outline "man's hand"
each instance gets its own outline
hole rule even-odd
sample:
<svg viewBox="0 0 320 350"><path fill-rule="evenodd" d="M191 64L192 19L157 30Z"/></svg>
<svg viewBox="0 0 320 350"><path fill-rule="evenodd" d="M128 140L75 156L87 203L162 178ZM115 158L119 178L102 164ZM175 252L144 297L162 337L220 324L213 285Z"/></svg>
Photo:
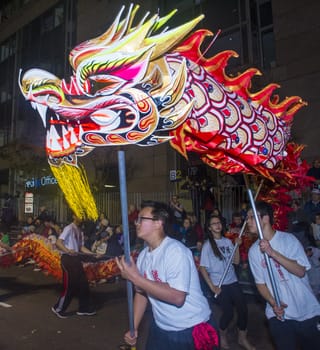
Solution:
<svg viewBox="0 0 320 350"><path fill-rule="evenodd" d="M236 237L235 240L235 242L239 247L242 243L242 238L240 237Z"/></svg>
<svg viewBox="0 0 320 350"><path fill-rule="evenodd" d="M210 285L210 288L214 294L216 298L221 292L221 288L220 288L217 286L213 286L211 287Z"/></svg>
<svg viewBox="0 0 320 350"><path fill-rule="evenodd" d="M268 256L272 257L272 256L274 252L274 251L271 246L269 241L264 239L262 239L259 244L260 248L260 249L264 254L265 252Z"/></svg>
<svg viewBox="0 0 320 350"><path fill-rule="evenodd" d="M115 260L119 269L121 273L121 276L126 279L129 280L134 283L135 280L140 277L140 274L134 261L132 257L130 257L130 264L128 264L125 260L125 256L123 256L120 258L116 257Z"/></svg>
<svg viewBox="0 0 320 350"><path fill-rule="evenodd" d="M132 336L130 331L126 332L124 336L124 338L125 342L131 346L134 346L135 345L137 340L138 334L137 330L135 330L134 333L134 335Z"/></svg>
<svg viewBox="0 0 320 350"><path fill-rule="evenodd" d="M276 303L273 305L271 305L273 309L273 311L275 314L277 318L277 319L282 320L283 320L284 315L285 311L285 307L286 309L288 305L282 302L280 302L280 306L279 307Z"/></svg>

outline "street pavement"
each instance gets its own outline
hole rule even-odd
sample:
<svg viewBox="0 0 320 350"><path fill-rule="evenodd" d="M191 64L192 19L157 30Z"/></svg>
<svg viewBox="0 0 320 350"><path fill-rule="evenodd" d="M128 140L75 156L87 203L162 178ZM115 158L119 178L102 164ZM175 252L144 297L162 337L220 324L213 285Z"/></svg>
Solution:
<svg viewBox="0 0 320 350"><path fill-rule="evenodd" d="M122 342L124 332L128 329L128 318L126 292L126 282L120 279L118 282L99 284L91 288L93 300L97 308L97 314L93 316L76 316L77 303L75 299L70 306L70 316L66 319L60 319L52 313L51 308L56 301L60 291L61 285L50 276L46 276L41 272L33 272L33 266L20 267L15 266L8 268L0 269L0 302L4 303L0 308L0 350L111 350L117 350ZM248 336L258 350L274 350L270 340L263 309L264 305L254 295L247 295L249 314ZM137 350L145 350L145 340L151 315L149 310L143 320L139 332L139 341L137 345ZM236 327L234 322L229 328L231 350L244 349L236 343ZM213 304L213 311L218 317L219 309ZM6 303L12 307L4 307Z"/></svg>

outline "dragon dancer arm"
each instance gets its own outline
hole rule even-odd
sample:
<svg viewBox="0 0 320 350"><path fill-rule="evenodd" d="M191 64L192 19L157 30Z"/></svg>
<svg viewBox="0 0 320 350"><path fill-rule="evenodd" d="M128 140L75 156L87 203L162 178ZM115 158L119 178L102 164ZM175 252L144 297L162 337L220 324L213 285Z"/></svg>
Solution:
<svg viewBox="0 0 320 350"><path fill-rule="evenodd" d="M83 245L80 249L81 252L89 255L95 255L97 254L91 251L87 248L84 246Z"/></svg>
<svg viewBox="0 0 320 350"><path fill-rule="evenodd" d="M65 253L74 253L74 251L67 248L65 245L63 240L58 238L56 242L56 247L60 250Z"/></svg>

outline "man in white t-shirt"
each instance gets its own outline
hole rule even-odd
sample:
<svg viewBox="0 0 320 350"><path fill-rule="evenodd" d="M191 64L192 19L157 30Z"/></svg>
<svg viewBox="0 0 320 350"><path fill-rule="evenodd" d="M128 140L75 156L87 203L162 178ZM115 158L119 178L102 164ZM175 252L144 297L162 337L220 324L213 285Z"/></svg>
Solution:
<svg viewBox="0 0 320 350"><path fill-rule="evenodd" d="M293 234L277 231L273 229L273 211L270 204L263 202L256 202L256 208L261 225L262 233L264 238L255 242L249 250L249 262L259 292L266 301L266 316L268 319L270 331L277 349L278 350L296 349L297 344L303 350L308 350L318 348L320 344L320 306L310 287L306 271L310 269L310 264L306 255L303 247ZM275 298L266 263L264 253L270 257L270 264L281 305L277 305ZM252 210L248 210L247 220L248 229L253 233L257 233L258 231Z"/></svg>
<svg viewBox="0 0 320 350"><path fill-rule="evenodd" d="M143 203L142 208L136 221L137 237L144 240L146 245L138 257L137 264L131 258L131 265L127 264L124 258L116 260L123 277L129 280L135 285L136 289L134 300L134 335L132 336L130 331L125 334L125 341L131 345L135 345L139 326L149 301L152 307L154 321L150 327L146 349L159 350L172 350L217 349L218 335L214 327L210 307L200 288L199 276L193 258L191 251L180 242L167 236L165 232L169 217L168 209L166 204L149 201Z"/></svg>
<svg viewBox="0 0 320 350"><path fill-rule="evenodd" d="M80 228L82 221L81 219L74 215L73 218L73 222L65 227L56 242L56 247L62 252L61 259L61 265L63 272L63 291L57 302L51 309L59 318L66 318L67 316L65 312L75 295L77 295L79 300L79 307L77 313L80 316L90 316L95 314L95 312L90 305L90 291L88 282L81 262L90 261L96 255L84 246L84 235Z"/></svg>
<svg viewBox="0 0 320 350"><path fill-rule="evenodd" d="M311 266L311 268L307 271L310 284L311 287L314 293L318 300L320 300L320 249L316 247L310 246L305 249L306 253L307 256Z"/></svg>

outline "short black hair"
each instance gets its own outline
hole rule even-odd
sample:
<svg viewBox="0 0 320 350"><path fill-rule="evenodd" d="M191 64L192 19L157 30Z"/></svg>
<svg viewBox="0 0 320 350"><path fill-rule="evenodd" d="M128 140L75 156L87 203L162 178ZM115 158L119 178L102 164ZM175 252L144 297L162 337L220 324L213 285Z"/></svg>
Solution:
<svg viewBox="0 0 320 350"><path fill-rule="evenodd" d="M262 201L258 201L255 205L257 211L260 215L262 217L266 215L268 215L270 220L271 225L273 225L274 221L274 212L272 207L269 203Z"/></svg>
<svg viewBox="0 0 320 350"><path fill-rule="evenodd" d="M162 221L165 231L168 227L169 221L171 217L171 211L169 207L166 203L150 200L144 200L141 205L141 208L149 207L153 210L151 212L154 218L158 220Z"/></svg>

